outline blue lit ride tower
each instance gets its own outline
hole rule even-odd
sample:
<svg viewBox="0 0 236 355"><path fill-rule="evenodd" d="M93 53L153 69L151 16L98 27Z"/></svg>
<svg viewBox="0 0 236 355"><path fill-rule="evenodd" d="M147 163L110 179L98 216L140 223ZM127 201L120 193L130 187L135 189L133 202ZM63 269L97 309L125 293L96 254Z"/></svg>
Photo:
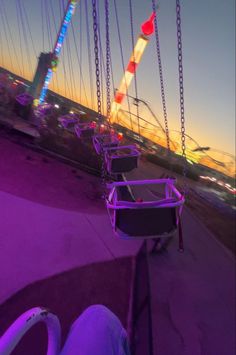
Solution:
<svg viewBox="0 0 236 355"><path fill-rule="evenodd" d="M52 53L45 53L41 52L38 61L37 69L36 69L33 81L30 87L29 92L34 98L34 99L38 99L40 96L42 89L44 85L46 76L48 71L51 67L51 65Z"/></svg>
<svg viewBox="0 0 236 355"><path fill-rule="evenodd" d="M69 0L65 11L65 15L62 21L55 45L53 51L49 53L41 53L38 61L38 65L34 77L30 90L31 95L36 99L38 99L40 105L44 102L48 87L54 71L56 71L57 66L59 57L64 40L67 32L68 26L74 13L76 5L79 0Z"/></svg>

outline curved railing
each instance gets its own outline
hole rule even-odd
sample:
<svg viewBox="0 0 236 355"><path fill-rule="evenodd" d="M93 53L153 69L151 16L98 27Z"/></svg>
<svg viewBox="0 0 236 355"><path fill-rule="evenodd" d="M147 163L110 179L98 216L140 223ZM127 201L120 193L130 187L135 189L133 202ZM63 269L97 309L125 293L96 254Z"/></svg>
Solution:
<svg viewBox="0 0 236 355"><path fill-rule="evenodd" d="M9 355L15 348L19 342L22 338L32 326L39 322L43 322L46 324L48 333L48 342L47 355L58 355L60 351L61 341L61 330L60 323L56 315L52 314L47 310L38 306L27 311L20 316L7 330L0 339L0 355Z"/></svg>

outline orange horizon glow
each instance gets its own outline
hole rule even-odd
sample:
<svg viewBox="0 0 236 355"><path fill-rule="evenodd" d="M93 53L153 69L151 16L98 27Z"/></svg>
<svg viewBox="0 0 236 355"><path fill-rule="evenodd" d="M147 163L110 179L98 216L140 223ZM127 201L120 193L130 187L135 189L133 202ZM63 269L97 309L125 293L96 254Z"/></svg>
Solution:
<svg viewBox="0 0 236 355"><path fill-rule="evenodd" d="M229 165L227 169L217 164L209 157L200 152L193 153L192 148L187 146L186 153L187 159L196 163L204 165L209 167L215 170L223 173L231 177L235 178L235 163L231 162L226 164ZM137 120L132 120L132 130L128 118L124 116L122 118L118 116L122 111L122 110L118 113L117 117L113 122L118 123L124 127L134 131L138 135L140 130L141 136L145 137L153 142L166 148L166 138L160 130L158 132L158 136L155 130L147 132L147 126L143 129L138 127ZM81 95L81 101L78 100L78 94L76 101L75 98L68 95L64 96L65 88L65 81L62 76L60 80L60 89L62 86L62 89L57 90L56 85L56 77L54 76L52 81L49 87L50 90L77 103L94 110L93 104L87 97L87 101L84 95ZM181 155L181 148L180 141L179 137L175 137L171 146L171 150L175 152L176 154ZM21 78L32 82L32 76L29 71L27 77ZM150 116L145 116L145 119L149 120L151 124L153 118ZM17 71L12 73L21 76ZM106 112L103 111L102 114L106 116ZM6 68L6 70L12 72L10 69Z"/></svg>

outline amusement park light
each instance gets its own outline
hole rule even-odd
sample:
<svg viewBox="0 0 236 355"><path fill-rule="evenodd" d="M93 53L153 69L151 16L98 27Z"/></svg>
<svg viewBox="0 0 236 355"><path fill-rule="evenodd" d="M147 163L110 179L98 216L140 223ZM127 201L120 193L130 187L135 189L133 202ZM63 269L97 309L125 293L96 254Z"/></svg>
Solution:
<svg viewBox="0 0 236 355"><path fill-rule="evenodd" d="M54 107L58 109L59 109L59 105L58 104L54 104Z"/></svg>
<svg viewBox="0 0 236 355"><path fill-rule="evenodd" d="M120 142L123 138L123 133L122 132L118 132L117 137Z"/></svg>
<svg viewBox="0 0 236 355"><path fill-rule="evenodd" d="M124 75L121 81L119 88L116 93L111 107L111 122L115 122L117 114L121 107L123 100L127 93L128 87L129 87L137 69L138 64L139 64L145 49L149 41L148 36L152 35L154 31L154 27L153 22L155 17L155 13L153 12L148 20L142 24L141 28L142 32L139 36L136 44L134 48L127 67L125 71Z"/></svg>
<svg viewBox="0 0 236 355"><path fill-rule="evenodd" d="M230 192L234 194L236 194L236 188L232 187L231 185L220 180L215 179L217 178L206 176L199 176L200 178L204 180L208 180L214 182L220 186L225 188Z"/></svg>
<svg viewBox="0 0 236 355"><path fill-rule="evenodd" d="M60 28L54 48L52 54L53 52L52 60L48 69L47 75L46 75L43 87L41 91L39 99L39 103L42 104L44 101L48 88L50 82L52 77L53 73L56 69L58 64L58 60L65 37L67 32L68 26L74 13L77 1L78 0L69 0L68 3L65 15Z"/></svg>
<svg viewBox="0 0 236 355"><path fill-rule="evenodd" d="M187 162L191 164L191 165L195 165L194 164L191 160L187 158L187 160L186 158Z"/></svg>

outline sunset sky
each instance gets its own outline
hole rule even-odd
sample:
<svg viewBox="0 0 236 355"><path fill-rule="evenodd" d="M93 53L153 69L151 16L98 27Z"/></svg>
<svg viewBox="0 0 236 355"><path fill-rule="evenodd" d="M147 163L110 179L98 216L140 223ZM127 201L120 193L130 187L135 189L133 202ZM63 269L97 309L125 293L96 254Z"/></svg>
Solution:
<svg viewBox="0 0 236 355"><path fill-rule="evenodd" d="M235 155L235 0L181 0L182 18L182 28L186 123L186 133L193 137L201 146L209 146ZM37 64L37 56L42 51L51 51L56 37L56 33L60 25L60 5L64 0L0 0L0 66L8 69L31 80ZM90 88L89 66L85 7L86 1L82 0L78 4L73 18L74 36L71 25L66 39L58 68L50 88L83 104L96 107L96 102L92 100ZM158 14L159 32L169 125L171 129L180 130L177 55L175 0L159 0ZM149 103L159 119L163 122L163 118L155 43L155 35L150 40L137 71L138 96ZM119 86L123 73L113 0L110 0L110 28L112 63L115 88ZM129 7L129 0L116 0L119 19L125 66L127 65L132 49ZM133 21L135 42L140 31L140 24L147 19L152 11L152 0L133 0ZM95 93L94 59L91 1L87 0L89 22L93 87ZM100 0L100 16L101 38L105 59L105 44L104 1ZM140 115L150 120L149 114L144 108L140 107ZM135 96L134 84L130 86L130 95ZM81 72L79 67L80 60Z"/></svg>

